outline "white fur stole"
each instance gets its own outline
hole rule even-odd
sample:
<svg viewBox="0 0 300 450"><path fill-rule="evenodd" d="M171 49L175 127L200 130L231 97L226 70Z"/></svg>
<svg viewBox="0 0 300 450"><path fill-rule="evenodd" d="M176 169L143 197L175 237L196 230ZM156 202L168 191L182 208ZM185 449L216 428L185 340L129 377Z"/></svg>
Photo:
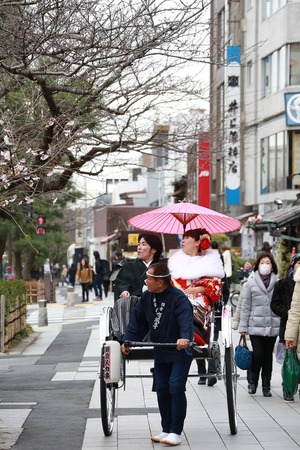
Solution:
<svg viewBox="0 0 300 450"><path fill-rule="evenodd" d="M180 278L188 280L195 280L205 276L207 277L211 277L215 276L221 278L225 276L222 262L218 251L214 249L207 249L204 254L196 256L187 255L181 248L180 250L170 257L168 261L168 266L170 270L172 278L176 279Z"/></svg>

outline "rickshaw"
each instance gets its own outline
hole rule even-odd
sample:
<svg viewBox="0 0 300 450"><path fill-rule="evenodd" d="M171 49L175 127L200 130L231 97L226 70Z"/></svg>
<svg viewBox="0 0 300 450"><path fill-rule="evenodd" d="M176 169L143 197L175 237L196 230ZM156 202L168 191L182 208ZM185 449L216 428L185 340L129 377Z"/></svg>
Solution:
<svg viewBox="0 0 300 450"><path fill-rule="evenodd" d="M115 411L116 393L117 389L126 388L126 360L140 360L153 359L153 346L176 346L176 343L130 342L124 344L133 349L127 357L121 354L120 345L123 341L123 334L129 319L130 314L138 298L130 297L126 301L116 302L114 307L107 306L103 308L100 317L100 343L101 353L99 374L100 382L100 402L102 427L105 436L110 436L113 431L116 409ZM229 426L232 435L237 434L237 421L236 404L237 382L238 375L235 363L231 329L231 318L232 314L230 305L223 305L221 311L222 343L224 356L222 365L220 348L218 342L213 341L215 321L217 317L213 309L210 313L210 337L208 345L198 345L194 342L189 345L194 358L215 359L216 375L219 380L223 379L225 384Z"/></svg>
<svg viewBox="0 0 300 450"><path fill-rule="evenodd" d="M119 307L105 307L100 318L100 341L101 347L100 372L100 394L101 416L104 434L108 436L112 434L115 415L116 390L126 386L126 359L153 359L153 349L155 345L169 345L176 346L175 343L162 344L145 342L130 342L126 345L134 349L126 358L121 355L120 348L124 331L129 320L130 313L137 298L130 297L127 302L121 302ZM185 199L181 202L169 205L132 217L128 222L134 228L150 232L181 235L189 229L205 228L207 232L212 234L229 232L239 229L241 224L238 220L213 210L189 202ZM224 363L221 363L221 355L218 342L213 342L215 319L215 311L211 310L210 325L210 333L207 345L199 345L192 343L190 348L194 358L214 359L218 378L224 380L226 391L228 415L230 431L234 436L237 432L236 395L238 377L234 357L231 329L231 305L223 305L221 312L222 342L224 353Z"/></svg>

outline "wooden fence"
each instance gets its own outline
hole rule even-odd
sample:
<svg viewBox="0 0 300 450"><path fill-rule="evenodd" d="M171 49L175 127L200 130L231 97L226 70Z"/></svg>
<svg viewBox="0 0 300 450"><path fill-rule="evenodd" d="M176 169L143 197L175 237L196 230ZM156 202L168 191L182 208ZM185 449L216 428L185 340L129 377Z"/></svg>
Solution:
<svg viewBox="0 0 300 450"><path fill-rule="evenodd" d="M0 301L0 332L1 330L0 339L0 351L3 352L7 350L10 342L26 328L26 304L18 299L13 304L9 305L9 311L6 311L5 296L1 294Z"/></svg>
<svg viewBox="0 0 300 450"><path fill-rule="evenodd" d="M39 302L39 300L45 300L48 302L56 302L56 297L55 282L50 279L50 277L45 277L45 280L32 280L22 284L21 289L22 294L19 299L18 290L10 289L13 288L13 283L20 283L22 280L10 281L4 281L0 290L1 293L0 298L0 352L4 352L8 349L10 342L14 340L16 336L21 334L26 328L27 304L34 304ZM5 295L6 295L9 300L5 300Z"/></svg>
<svg viewBox="0 0 300 450"><path fill-rule="evenodd" d="M44 280L31 280L26 282L26 298L27 304L34 304L39 302L37 301L46 299L47 301L56 302L55 289L55 280L46 280L46 284Z"/></svg>

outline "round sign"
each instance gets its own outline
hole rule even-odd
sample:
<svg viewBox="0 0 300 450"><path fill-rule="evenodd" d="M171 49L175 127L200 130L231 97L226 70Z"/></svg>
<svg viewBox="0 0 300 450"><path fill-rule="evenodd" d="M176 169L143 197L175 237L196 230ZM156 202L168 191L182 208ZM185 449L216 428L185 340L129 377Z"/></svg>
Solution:
<svg viewBox="0 0 300 450"><path fill-rule="evenodd" d="M290 120L295 123L300 124L300 94L298 93L299 94L292 95L289 99L287 103L287 114Z"/></svg>

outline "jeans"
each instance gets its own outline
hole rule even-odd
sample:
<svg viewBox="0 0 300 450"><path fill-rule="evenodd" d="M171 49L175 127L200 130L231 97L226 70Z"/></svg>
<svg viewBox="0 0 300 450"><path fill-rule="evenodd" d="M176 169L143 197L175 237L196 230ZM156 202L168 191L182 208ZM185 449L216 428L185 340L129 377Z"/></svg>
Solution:
<svg viewBox="0 0 300 450"><path fill-rule="evenodd" d="M208 369L206 373L206 369L206 364L205 359L196 359L197 366L198 370L198 375L204 375L207 373L208 374L216 374L215 361L214 359L208 359Z"/></svg>
<svg viewBox="0 0 300 450"><path fill-rule="evenodd" d="M273 351L276 339L276 337L264 336L250 335L250 338L253 350L252 361L252 366L251 370L258 378L261 369L261 374L262 378L266 378L271 379L273 363Z"/></svg>
<svg viewBox="0 0 300 450"><path fill-rule="evenodd" d="M82 291L82 300L84 303L85 299L88 303L89 299L89 283L81 283Z"/></svg>
<svg viewBox="0 0 300 450"><path fill-rule="evenodd" d="M95 296L98 297L102 298L102 274L95 274L93 280L93 285L95 293Z"/></svg>
<svg viewBox="0 0 300 450"><path fill-rule="evenodd" d="M192 361L193 360L159 363L154 363L154 375L158 402L161 418L162 431L168 433L174 433L179 435L182 433L184 421L186 416L187 402L185 392L185 388L190 367Z"/></svg>

